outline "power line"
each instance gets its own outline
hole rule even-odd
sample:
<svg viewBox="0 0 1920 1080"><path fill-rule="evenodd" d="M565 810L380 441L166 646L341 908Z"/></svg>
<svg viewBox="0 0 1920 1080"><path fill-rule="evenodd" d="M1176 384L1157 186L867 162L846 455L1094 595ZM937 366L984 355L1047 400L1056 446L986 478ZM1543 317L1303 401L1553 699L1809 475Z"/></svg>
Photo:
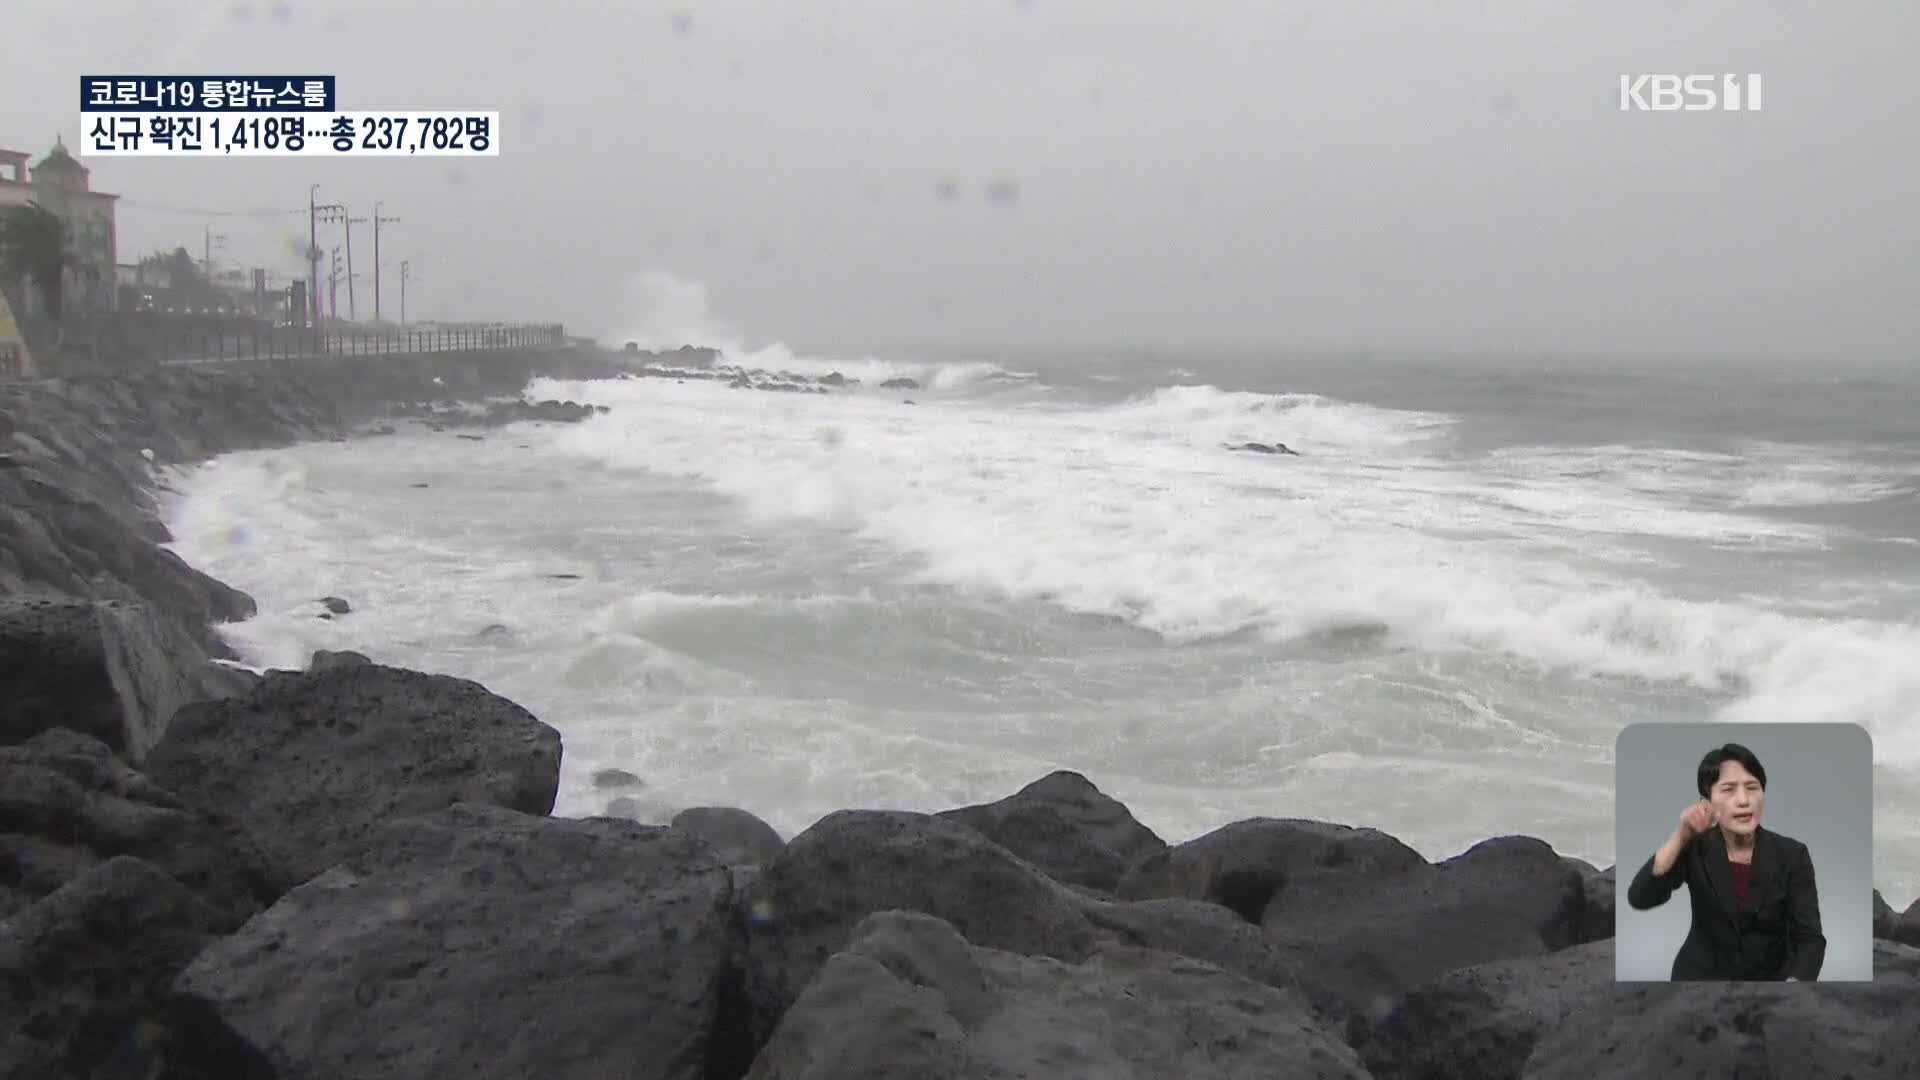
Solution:
<svg viewBox="0 0 1920 1080"><path fill-rule="evenodd" d="M119 205L136 207L143 210L213 217L239 217L264 219L300 215L308 212L302 209L284 210L260 210L252 211L214 210L173 206L151 203L122 196L118 201Z"/></svg>

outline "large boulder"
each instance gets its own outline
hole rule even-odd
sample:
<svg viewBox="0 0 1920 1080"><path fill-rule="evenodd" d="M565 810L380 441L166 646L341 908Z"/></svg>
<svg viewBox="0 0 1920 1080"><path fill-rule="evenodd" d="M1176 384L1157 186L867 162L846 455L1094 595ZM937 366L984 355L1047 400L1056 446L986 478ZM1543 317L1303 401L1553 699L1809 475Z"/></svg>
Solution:
<svg viewBox="0 0 1920 1080"><path fill-rule="evenodd" d="M1119 1077L1194 1080L1367 1080L1353 1051L1315 1021L1297 997L1195 961L1149 950L1103 943L1079 965L973 946L949 925L924 913L884 912L864 920L784 1017L748 1075L749 1080L994 1080L1007 1077L1045 1077L1049 1080L1108 1080Z"/></svg>
<svg viewBox="0 0 1920 1080"><path fill-rule="evenodd" d="M1338 1021L1346 1015L1345 1001L1333 990L1320 982L1282 943L1224 907L1200 900L1168 899L1127 902L1105 902L1089 899L1081 909L1103 940L1178 955L1205 962L1264 985L1297 992L1329 1021Z"/></svg>
<svg viewBox="0 0 1920 1080"><path fill-rule="evenodd" d="M307 671L316 672L328 670L339 667L366 665L372 662L366 655L352 650L316 650L312 654L307 667Z"/></svg>
<svg viewBox="0 0 1920 1080"><path fill-rule="evenodd" d="M1355 1017L1349 1028L1349 1039L1376 1080L1452 1080L1461 1076L1482 1080L1518 1080L1537 1042L1566 1018L1610 992L1614 984L1614 942L1606 940L1548 954L1473 966L1449 972L1400 996L1382 1017Z"/></svg>
<svg viewBox="0 0 1920 1080"><path fill-rule="evenodd" d="M785 842L771 825L747 811L730 807L692 807L679 812L670 821L670 827L689 832L709 842L729 864L752 866L762 865L778 856L785 847Z"/></svg>
<svg viewBox="0 0 1920 1080"><path fill-rule="evenodd" d="M1802 985L1773 983L1617 984L1565 1015L1543 1034L1520 1075L1526 1080L1639 1080L1646 1077L1736 1077L1746 1080L1900 1080L1914 1076L1920 1057L1920 1026L1913 1023L1920 996L1920 950L1885 941L1875 941L1873 982Z"/></svg>
<svg viewBox="0 0 1920 1080"><path fill-rule="evenodd" d="M0 919L51 893L116 856L135 856L172 876L220 914L224 930L236 928L278 896L258 850L121 761L100 741L65 729L53 729L20 746L0 747Z"/></svg>
<svg viewBox="0 0 1920 1080"><path fill-rule="evenodd" d="M0 698L0 745L20 743L56 726L81 731L137 762L158 741L176 710L189 702L221 697L237 690L240 677L216 669L200 646L173 623L136 604L44 596L0 597L0 684L8 689Z"/></svg>
<svg viewBox="0 0 1920 1080"><path fill-rule="evenodd" d="M228 926L226 919L166 873L143 861L123 855L92 868L12 918L0 922L0 1079L37 1080L58 1077L146 1077L160 1075L170 1045L164 1015L170 986L186 965Z"/></svg>
<svg viewBox="0 0 1920 1080"><path fill-rule="evenodd" d="M309 672L272 672L247 696L184 706L146 762L147 771L163 786L232 822L264 852L282 889L309 879L353 852L382 824L394 818L438 810L459 802L482 803L538 816L550 813L557 790L561 753L561 736L521 707L469 680L366 663Z"/></svg>
<svg viewBox="0 0 1920 1080"><path fill-rule="evenodd" d="M1903 911L1897 911L1888 905L1879 891L1874 889L1872 896L1873 910L1872 921L1874 937L1912 946L1920 946L1920 898L1914 901Z"/></svg>
<svg viewBox="0 0 1920 1080"><path fill-rule="evenodd" d="M1127 900L1182 898L1204 900L1225 906L1252 923L1260 923L1270 901L1282 891L1312 889L1318 882L1351 879L1370 881L1428 864L1420 854L1390 835L1375 830L1308 820L1258 818L1232 823L1196 839L1153 853L1133 864L1119 884L1118 895Z"/></svg>
<svg viewBox="0 0 1920 1080"><path fill-rule="evenodd" d="M1124 805L1104 794L1082 774L1058 770L997 802L948 810L939 815L967 825L1062 882L1108 893L1114 892L1126 868L1137 860L1165 849L1167 844L1135 819Z"/></svg>
<svg viewBox="0 0 1920 1080"><path fill-rule="evenodd" d="M25 465L0 470L0 594L56 593L77 598L138 603L198 646L207 656L226 657L231 654L211 625L250 617L256 610L250 597L198 571L162 544L169 539L164 528L152 517L144 486L132 487L107 474L106 456L64 443L53 431L44 430L26 439L33 448Z"/></svg>
<svg viewBox="0 0 1920 1080"><path fill-rule="evenodd" d="M1531 838L1506 837L1483 841L1456 858L1373 878L1357 875L1323 876L1309 885L1290 886L1276 893L1262 915L1263 928L1344 997L1357 1014L1380 1015L1402 993L1450 970L1500 960L1537 955L1579 943L1586 904L1585 879L1544 843Z"/></svg>
<svg viewBox="0 0 1920 1080"><path fill-rule="evenodd" d="M1580 927L1580 941L1595 942L1614 938L1616 929L1616 866L1610 866L1603 871L1594 870L1591 866L1568 858L1567 862L1580 872L1583 880L1584 906Z"/></svg>
<svg viewBox="0 0 1920 1080"><path fill-rule="evenodd" d="M391 825L339 865L295 890L232 937L211 946L180 976L173 1013L185 1075L272 1080L319 1077L586 1080L694 1080L742 1073L752 1049L732 1026L739 933L728 870L711 848L685 832L605 818L557 819L464 805Z"/></svg>
<svg viewBox="0 0 1920 1080"><path fill-rule="evenodd" d="M896 909L923 912L945 920L978 945L1024 955L1046 955L1069 960L1084 959L1095 943L1095 932L1079 909L1079 896L971 829L933 815L887 811L839 811L824 818L794 838L762 871L746 896L749 928L747 986L756 1037L763 1039L831 955L846 947L857 924L871 913Z"/></svg>

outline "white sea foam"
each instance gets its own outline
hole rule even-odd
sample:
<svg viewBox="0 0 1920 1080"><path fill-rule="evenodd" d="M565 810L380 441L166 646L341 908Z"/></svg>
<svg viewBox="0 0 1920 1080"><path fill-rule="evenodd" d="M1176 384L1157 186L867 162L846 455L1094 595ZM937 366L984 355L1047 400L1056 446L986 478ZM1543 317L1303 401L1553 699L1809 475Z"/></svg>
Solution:
<svg viewBox="0 0 1920 1080"><path fill-rule="evenodd" d="M538 385L529 393L604 402L614 411L554 437L553 454L695 479L737 499L760 520L829 522L917 559L917 580L1124 619L1180 643L1254 630L1280 642L1356 626L1384 625L1392 641L1415 649L1493 651L1548 671L1671 682L1730 694L1729 718L1856 721L1874 731L1885 760L1919 764L1920 629L1911 624L1790 617L1753 604L1688 601L1563 555L1586 536L1624 532L1790 549L1823 542L1819 529L1689 506L1642 483L1609 485L1591 476L1570 492L1564 476L1469 472L1432 454L1427 444L1449 420L1314 398L1224 393L1209 387L1180 387L1100 410L1025 409L961 399L912 407L860 396L791 397L743 408L738 395L712 386L636 382ZM1304 449L1297 459L1225 452L1221 441L1267 436ZM1474 544L1452 538L1465 527L1481 536Z"/></svg>
<svg viewBox="0 0 1920 1080"><path fill-rule="evenodd" d="M629 317L602 340L712 345L728 365L860 379L862 391L821 395L757 394L697 381L536 382L528 394L610 404L612 412L577 425L524 425L477 442L424 434L231 456L173 477L168 517L187 559L258 597L262 614L226 633L258 665L299 667L314 648L359 648L379 659L477 677L563 729L562 814L605 811L592 770L618 765L646 778L629 809L658 819L696 801L744 804L790 833L845 805L932 809L1002 795L1051 767L1083 768L1171 840L1258 812L1302 813L1383 826L1437 857L1523 822L1570 853L1610 859L1607 750L1622 718L1850 720L1872 729L1894 802L1878 833L1896 897L1920 884L1911 825L1920 756L1920 630L1891 585L1819 572L1828 548L1858 540L1786 511L1893 497L1915 486L1896 466L1780 443L1715 454L1659 446L1531 447L1465 455L1459 418L1312 396L1221 391L1183 367L1174 386L1097 407L1041 385L1015 362L803 354L716 323L699 285L656 272L636 279ZM1288 442L1300 458L1229 452L1222 443ZM315 599L332 592L353 600L350 617L319 620ZM925 392L877 393L887 378L915 378ZM1368 784L1387 768L1419 784Z"/></svg>
<svg viewBox="0 0 1920 1080"><path fill-rule="evenodd" d="M1835 450L1755 442L1738 452L1702 452L1655 446L1530 447L1496 454L1495 459L1503 468L1542 480L1554 479L1560 488L1585 496L1604 491L1669 497L1684 493L1731 508L1789 508L1874 502L1912 492L1920 478L1903 467L1870 464Z"/></svg>
<svg viewBox="0 0 1920 1080"><path fill-rule="evenodd" d="M947 361L915 361L869 355L823 356L800 353L785 343L776 341L752 346L741 332L716 319L710 311L706 286L657 269L640 274L630 283L621 322L603 335L609 342L632 342L644 350L672 351L688 344L716 350L723 364L769 372L817 377L837 373L871 388L894 379L910 379L935 391L953 391L989 383L1022 383L1035 378L1031 372L1014 371L987 360Z"/></svg>

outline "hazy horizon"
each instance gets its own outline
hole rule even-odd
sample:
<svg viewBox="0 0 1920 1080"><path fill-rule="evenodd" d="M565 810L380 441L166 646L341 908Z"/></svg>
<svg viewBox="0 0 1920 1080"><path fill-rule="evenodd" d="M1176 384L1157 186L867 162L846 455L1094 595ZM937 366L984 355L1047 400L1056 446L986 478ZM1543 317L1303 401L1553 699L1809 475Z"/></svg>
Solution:
<svg viewBox="0 0 1920 1080"><path fill-rule="evenodd" d="M79 150L79 74L336 74L346 108L474 108L503 112L498 159L88 159L97 188L120 193L120 261L180 246L199 256L212 226L232 264L298 273L308 185L364 217L383 199L383 259L412 261L409 313L421 318L553 320L609 341L655 319L635 285L650 270L701 287L711 315L752 341L920 342L938 347L1194 347L1534 354L1911 358L1920 347L1914 252L1920 251L1920 147L1903 135L1920 106L1920 78L1902 52L1920 29L1920 9L1897 1L1847 5L1647 2L1534 11L1522 26L1489 5L1434 3L1385 9L1218 1L1204 20L1173 18L1149 3L1043 0L906 12L876 0L824 0L799 6L737 0L572 11L560 21L541 8L481 14L451 0L181 3L21 1L0 57L1 144L40 156L59 134ZM1634 71L1762 73L1767 92L1761 113L1620 112L1616 77ZM353 239L363 269L371 237L362 225ZM369 273L357 287L361 315L371 312ZM191 210L264 211L273 216L208 216Z"/></svg>

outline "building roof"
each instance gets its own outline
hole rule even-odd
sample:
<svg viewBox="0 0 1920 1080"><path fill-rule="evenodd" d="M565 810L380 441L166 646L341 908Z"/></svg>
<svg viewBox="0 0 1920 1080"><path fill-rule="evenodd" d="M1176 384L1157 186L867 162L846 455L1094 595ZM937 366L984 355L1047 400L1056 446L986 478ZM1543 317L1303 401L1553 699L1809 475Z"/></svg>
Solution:
<svg viewBox="0 0 1920 1080"><path fill-rule="evenodd" d="M37 173L45 171L88 173L87 169L71 156L60 137L56 137L56 143L46 156L32 166L32 172Z"/></svg>

